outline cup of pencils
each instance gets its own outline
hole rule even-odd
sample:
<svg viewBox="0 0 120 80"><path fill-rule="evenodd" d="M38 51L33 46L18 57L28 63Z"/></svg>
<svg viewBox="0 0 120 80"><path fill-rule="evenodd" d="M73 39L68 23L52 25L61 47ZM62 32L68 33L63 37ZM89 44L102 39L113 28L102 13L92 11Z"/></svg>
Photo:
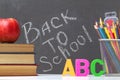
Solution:
<svg viewBox="0 0 120 80"><path fill-rule="evenodd" d="M99 38L100 46L101 56L104 62L104 64L103 68L105 72L105 74L120 74L120 27L118 19L117 21L112 20L112 19L105 22L105 21L103 22L101 18L100 18L99 22L95 22L94 29L95 27L96 32L97 32L100 39Z"/></svg>

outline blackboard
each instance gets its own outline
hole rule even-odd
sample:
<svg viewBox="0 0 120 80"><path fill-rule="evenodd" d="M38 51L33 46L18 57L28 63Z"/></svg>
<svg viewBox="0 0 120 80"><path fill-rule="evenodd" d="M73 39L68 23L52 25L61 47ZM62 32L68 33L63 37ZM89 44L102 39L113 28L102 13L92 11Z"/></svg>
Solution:
<svg viewBox="0 0 120 80"><path fill-rule="evenodd" d="M65 63L66 59L72 59L74 65L74 63L75 59L79 59L84 58L82 59L87 59L90 61L97 58L101 58L100 54L99 43L98 38L99 40L99 38L93 26L96 20L99 20L99 16L100 17L104 18L104 13L111 11L116 11L119 17L120 1L118 0L0 0L0 17L3 18L7 18L11 17L15 18L19 21L21 30L21 34L19 38L16 42L17 43L23 43L27 44L32 43L35 45L35 60L37 65L38 63L37 73L40 74L40 73L45 74L61 74L63 70Z"/></svg>

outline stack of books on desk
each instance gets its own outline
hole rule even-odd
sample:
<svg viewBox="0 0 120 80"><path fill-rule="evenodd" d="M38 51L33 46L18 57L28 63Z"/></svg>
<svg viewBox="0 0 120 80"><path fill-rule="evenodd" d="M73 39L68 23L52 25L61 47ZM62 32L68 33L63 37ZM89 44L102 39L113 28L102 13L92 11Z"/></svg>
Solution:
<svg viewBox="0 0 120 80"><path fill-rule="evenodd" d="M37 67L35 63L34 52L34 45L30 44L0 44L0 76L32 76L36 75L36 69Z"/></svg>

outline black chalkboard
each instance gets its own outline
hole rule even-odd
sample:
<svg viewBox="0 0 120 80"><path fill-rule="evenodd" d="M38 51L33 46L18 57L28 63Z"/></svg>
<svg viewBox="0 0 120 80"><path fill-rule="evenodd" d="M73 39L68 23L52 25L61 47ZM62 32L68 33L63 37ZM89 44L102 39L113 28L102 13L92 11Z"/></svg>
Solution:
<svg viewBox="0 0 120 80"><path fill-rule="evenodd" d="M107 12L112 11L116 11L119 15L120 4L120 0L0 0L0 17L2 18L6 18L11 17L15 18L19 21L21 30L21 35L17 41L16 43L28 43L26 44L33 43L35 46L35 58L36 64L38 64L37 72L39 73L46 74L50 73L51 74L61 74L63 70L65 64L65 60L68 59L72 59L72 60L74 64L75 59L78 58L82 58L87 59L90 61L94 60L92 59L100 58L99 42L98 40L99 38L93 26L96 20L99 20L99 16L100 17L104 18L104 13Z"/></svg>

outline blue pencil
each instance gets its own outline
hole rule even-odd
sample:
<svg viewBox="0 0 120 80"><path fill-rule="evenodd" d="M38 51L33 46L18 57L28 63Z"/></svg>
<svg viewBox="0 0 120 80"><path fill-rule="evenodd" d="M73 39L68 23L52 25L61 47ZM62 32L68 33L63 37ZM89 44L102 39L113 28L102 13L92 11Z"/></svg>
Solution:
<svg viewBox="0 0 120 80"><path fill-rule="evenodd" d="M100 48L101 52L102 54L103 52L103 58L106 60L108 68L108 72L110 73L117 72L117 69L115 68L116 64L115 66L113 61L111 61L112 59L107 48L104 43L105 42L101 42L100 45L101 50Z"/></svg>

